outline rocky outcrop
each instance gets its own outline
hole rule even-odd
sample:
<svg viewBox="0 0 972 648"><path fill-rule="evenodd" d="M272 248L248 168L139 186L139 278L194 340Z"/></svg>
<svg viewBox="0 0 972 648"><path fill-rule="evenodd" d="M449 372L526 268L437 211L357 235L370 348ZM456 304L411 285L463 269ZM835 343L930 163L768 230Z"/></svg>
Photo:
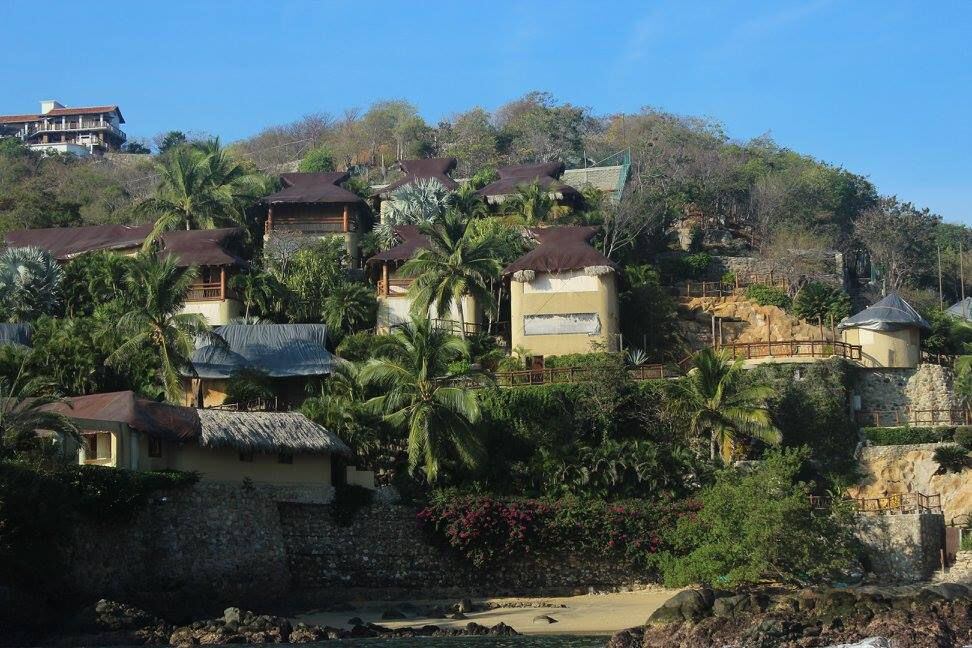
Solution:
<svg viewBox="0 0 972 648"><path fill-rule="evenodd" d="M299 644L355 638L394 638L472 636L511 636L519 634L503 622L490 627L471 622L460 628L444 628L434 625L415 627L388 628L382 625L357 623L350 630L299 623L294 625L285 617L258 614L235 607L226 608L222 617L198 621L182 626L174 626L138 608L114 601L102 600L94 606L81 612L73 625L55 641L46 641L46 645L74 646L79 645L162 645L181 646L244 644L251 645L274 644Z"/></svg>
<svg viewBox="0 0 972 648"><path fill-rule="evenodd" d="M679 326L690 343L699 347L709 345L711 338L711 316L722 318L722 343L821 339L821 328L805 323L776 306L761 306L739 295L722 297L693 298L684 301L681 306ZM828 339L832 337L826 323L823 329L823 336Z"/></svg>
<svg viewBox="0 0 972 648"><path fill-rule="evenodd" d="M816 648L861 642L868 639L880 647L877 637L908 648L951 648L972 643L972 589L959 584L940 584L922 587L831 589L788 591L766 589L742 592L713 592L709 590L693 590L678 594L652 614L644 626L617 633L608 644L609 648L708 648L715 646L730 648Z"/></svg>
<svg viewBox="0 0 972 648"><path fill-rule="evenodd" d="M933 458L937 444L919 444L913 445L863 447L859 461L864 477L860 483L849 489L849 494L856 498L870 498L909 493L937 494L941 496L946 525L964 525L972 520L972 481L969 470L958 473L953 472L938 474L939 466Z"/></svg>

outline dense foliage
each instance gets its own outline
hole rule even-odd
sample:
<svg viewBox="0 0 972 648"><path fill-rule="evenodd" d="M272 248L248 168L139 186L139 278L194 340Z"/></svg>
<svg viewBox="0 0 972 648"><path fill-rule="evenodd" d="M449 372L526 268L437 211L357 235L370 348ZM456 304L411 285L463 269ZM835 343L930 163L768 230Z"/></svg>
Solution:
<svg viewBox="0 0 972 648"><path fill-rule="evenodd" d="M666 584L676 587L699 582L724 589L769 580L803 584L839 577L853 568L857 548L852 534L851 513L839 507L829 510L816 509L810 500L812 485L798 480L806 452L796 449L770 453L753 472L728 470L718 473L714 484L703 489L699 495L701 510L695 515L682 518L670 538L674 550L661 556L659 561Z"/></svg>
<svg viewBox="0 0 972 648"><path fill-rule="evenodd" d="M587 499L555 499L497 498L486 496L459 496L442 492L419 512L419 518L432 539L448 547L481 569L499 563L536 556L556 556L564 553L596 555L641 570L648 570L652 555L666 548L663 538L681 518L697 508L691 500L682 502L637 500L610 503Z"/></svg>
<svg viewBox="0 0 972 648"><path fill-rule="evenodd" d="M966 427L957 428L949 426L919 427L904 426L902 427L876 427L862 428L861 433L871 444L880 446L891 445L905 445L931 443L938 443L954 439L958 441L959 430L962 430L963 438L967 438L970 429Z"/></svg>
<svg viewBox="0 0 972 648"><path fill-rule="evenodd" d="M775 306L785 310L791 309L792 301L788 294L783 290L777 287L760 284L753 284L747 287L745 294L746 298L762 306Z"/></svg>
<svg viewBox="0 0 972 648"><path fill-rule="evenodd" d="M841 288L818 282L810 282L801 287L793 301L793 314L804 320L814 322L838 322L849 315L851 311L850 297Z"/></svg>

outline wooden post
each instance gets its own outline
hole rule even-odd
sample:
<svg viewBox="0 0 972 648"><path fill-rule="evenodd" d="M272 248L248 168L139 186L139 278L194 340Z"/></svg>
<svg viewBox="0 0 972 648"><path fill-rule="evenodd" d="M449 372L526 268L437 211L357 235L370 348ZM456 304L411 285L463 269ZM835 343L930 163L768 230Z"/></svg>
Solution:
<svg viewBox="0 0 972 648"><path fill-rule="evenodd" d="M226 291L227 283L226 270L225 266L220 266L220 300L226 300Z"/></svg>
<svg viewBox="0 0 972 648"><path fill-rule="evenodd" d="M822 316L818 316L818 325L820 337L821 340L824 340L823 328L822 323Z"/></svg>
<svg viewBox="0 0 972 648"><path fill-rule="evenodd" d="M712 346L716 346L716 325L714 313L710 315L711 321L711 334Z"/></svg>
<svg viewBox="0 0 972 648"><path fill-rule="evenodd" d="M388 264L383 262L382 267L382 292L384 296L389 296L389 279Z"/></svg>
<svg viewBox="0 0 972 648"><path fill-rule="evenodd" d="M343 227L342 231L345 233L349 232L349 206L345 205L343 209L342 226Z"/></svg>
<svg viewBox="0 0 972 648"><path fill-rule="evenodd" d="M266 233L272 232L273 228L273 205L270 205L268 209L268 217L266 223Z"/></svg>

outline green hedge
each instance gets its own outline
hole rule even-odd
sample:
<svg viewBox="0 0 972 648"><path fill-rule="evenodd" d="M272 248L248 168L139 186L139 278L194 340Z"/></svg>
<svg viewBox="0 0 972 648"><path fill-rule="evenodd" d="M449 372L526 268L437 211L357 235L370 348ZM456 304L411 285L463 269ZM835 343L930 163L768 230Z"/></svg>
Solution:
<svg viewBox="0 0 972 648"><path fill-rule="evenodd" d="M745 294L746 298L763 306L776 306L788 311L793 303L785 291L778 288L761 284L752 284L747 289Z"/></svg>
<svg viewBox="0 0 972 648"><path fill-rule="evenodd" d="M949 426L927 427L917 427L904 426L900 427L876 427L862 428L862 433L869 442L875 445L907 445L944 442L953 440L958 430L964 435L969 435L969 428L964 426L958 428Z"/></svg>

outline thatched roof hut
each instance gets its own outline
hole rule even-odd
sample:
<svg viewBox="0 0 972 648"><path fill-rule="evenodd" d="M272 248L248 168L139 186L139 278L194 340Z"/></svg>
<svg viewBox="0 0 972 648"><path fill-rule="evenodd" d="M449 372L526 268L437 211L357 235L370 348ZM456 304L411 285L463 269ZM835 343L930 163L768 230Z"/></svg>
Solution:
<svg viewBox="0 0 972 648"><path fill-rule="evenodd" d="M325 453L351 456L351 450L347 445L320 425L313 422L299 412L251 412L198 409L200 427L199 446L209 448L229 447L244 452L273 453L284 452L298 454Z"/></svg>

